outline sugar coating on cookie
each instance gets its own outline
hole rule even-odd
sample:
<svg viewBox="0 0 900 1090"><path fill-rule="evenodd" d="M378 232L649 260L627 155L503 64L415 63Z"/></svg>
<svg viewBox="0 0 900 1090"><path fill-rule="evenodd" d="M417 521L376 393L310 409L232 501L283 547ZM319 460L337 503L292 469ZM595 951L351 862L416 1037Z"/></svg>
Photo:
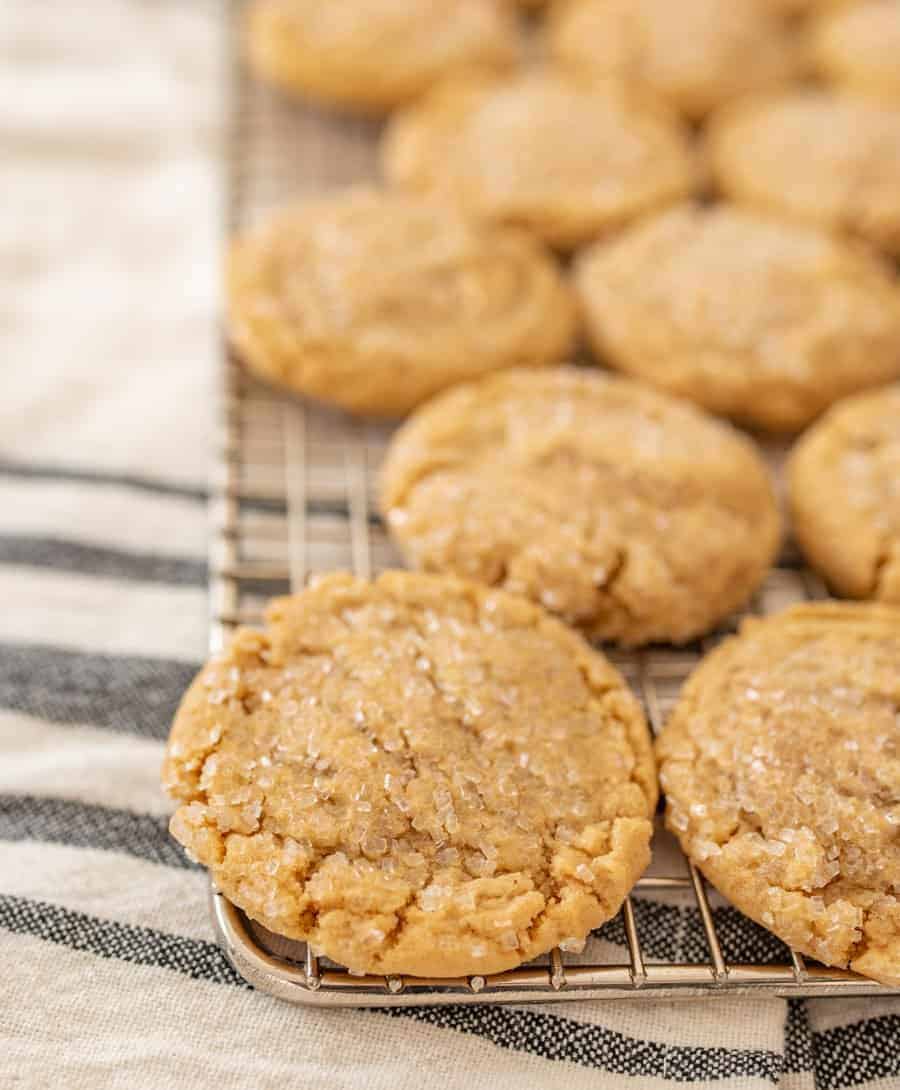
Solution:
<svg viewBox="0 0 900 1090"><path fill-rule="evenodd" d="M514 364L537 365L557 361L567 352L575 332L575 305L552 257L523 232L472 223L450 208L426 197L353 189L298 204L234 243L228 269L229 332L246 365L266 378L357 413L398 416L451 383Z"/></svg>
<svg viewBox="0 0 900 1090"><path fill-rule="evenodd" d="M896 0L869 0L825 16L812 31L811 52L814 65L822 75L839 85L894 100L900 100L900 2Z"/></svg>
<svg viewBox="0 0 900 1090"><path fill-rule="evenodd" d="M773 87L785 82L798 68L799 52L784 22L773 9L758 0L740 2L716 0L572 0L553 10L548 35L549 51L559 62L596 77L627 79L645 86L687 117L700 119L715 107L740 95Z"/></svg>
<svg viewBox="0 0 900 1090"><path fill-rule="evenodd" d="M389 530L413 565L429 571L448 571L527 596L597 637L635 646L655 640L683 642L707 631L747 600L773 560L779 538L779 518L766 470L752 445L726 424L706 416L691 405L627 380L572 367L539 371L513 371L451 390L419 410L394 437L383 468L381 502Z"/></svg>
<svg viewBox="0 0 900 1090"><path fill-rule="evenodd" d="M860 237L893 255L900 255L900 202L896 199L900 184L900 105L857 96L812 89L799 89L778 97L733 105L714 118L708 133L709 161L717 184L727 196L791 217Z"/></svg>
<svg viewBox="0 0 900 1090"><path fill-rule="evenodd" d="M363 112L382 113L413 99L456 68L471 66L506 68L517 61L521 49L520 32L512 14L501 0L341 0L335 4L318 0L253 0L248 10L246 29L246 53L256 75L292 93Z"/></svg>
<svg viewBox="0 0 900 1090"><path fill-rule="evenodd" d="M525 227L558 248L570 249L691 192L696 182L696 166L687 136L673 116L639 94L613 82L599 87L561 73L537 69L502 78L474 74L446 82L412 107L395 115L388 127L382 149L383 168L390 181L409 188L442 191L479 218Z"/></svg>
<svg viewBox="0 0 900 1090"><path fill-rule="evenodd" d="M900 604L900 385L845 400L835 406L799 440L789 459L790 502L794 534L808 560L839 593L858 598L873 598Z"/></svg>
<svg viewBox="0 0 900 1090"><path fill-rule="evenodd" d="M784 221L740 206L681 206L644 220L615 239L584 252L577 265L576 282L591 344L601 360L670 392L690 398L710 410L765 429L796 431L840 397L900 377L900 289L891 271L869 252L813 227Z"/></svg>
<svg viewBox="0 0 900 1090"><path fill-rule="evenodd" d="M829 965L846 966L888 984L900 985L900 669L900 610L879 604L828 603L797 606L773 618L746 620L738 637L728 639L703 661L687 683L658 744L662 786L667 798L667 822L688 855L738 908L798 950Z"/></svg>
<svg viewBox="0 0 900 1090"><path fill-rule="evenodd" d="M453 579L392 571L372 583L342 575L325 577L300 594L273 602L264 631L239 630L228 650L208 663L188 691L175 719L166 753L163 782L181 804L171 820L172 833L210 872L221 892L275 933L299 939L354 971L435 976L501 971L561 944L578 949L590 930L614 915L648 862L657 782L649 733L637 701L605 657L531 603Z"/></svg>

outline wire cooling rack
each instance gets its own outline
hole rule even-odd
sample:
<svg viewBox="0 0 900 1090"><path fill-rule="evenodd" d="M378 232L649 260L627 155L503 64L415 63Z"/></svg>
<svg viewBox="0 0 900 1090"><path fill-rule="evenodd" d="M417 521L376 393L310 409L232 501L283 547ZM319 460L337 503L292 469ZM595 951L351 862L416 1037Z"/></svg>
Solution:
<svg viewBox="0 0 900 1090"><path fill-rule="evenodd" d="M210 905L217 935L234 967L254 986L288 1000L308 1004L358 1006L540 1001L594 998L723 996L745 993L787 996L884 995L890 991L857 975L812 964L788 949L757 964L740 963L729 955L729 943L721 936L722 909L714 910L703 879L663 832L654 844L656 861L637 885L614 925L621 940L618 946L594 936L580 955L554 950L542 959L506 973L447 979L359 976L316 956L308 946L266 932L213 888ZM211 494L210 645L219 651L237 624L259 624L269 596L301 588L311 572L342 569L367 577L400 564L374 507L375 475L390 434L390 426L367 423L279 394L248 377L222 346L219 446ZM231 231L252 223L261 213L300 193L373 177L375 127L313 112L283 100L247 77L234 48L242 3L232 0L228 224ZM740 618L719 633L688 648L663 648L610 656L641 698L654 732L658 731L684 680L707 648ZM649 893L656 900L687 906L698 933L692 957L671 961L653 957L642 929L641 897ZM750 606L752 613L775 612L794 602L825 595L823 587L789 547Z"/></svg>

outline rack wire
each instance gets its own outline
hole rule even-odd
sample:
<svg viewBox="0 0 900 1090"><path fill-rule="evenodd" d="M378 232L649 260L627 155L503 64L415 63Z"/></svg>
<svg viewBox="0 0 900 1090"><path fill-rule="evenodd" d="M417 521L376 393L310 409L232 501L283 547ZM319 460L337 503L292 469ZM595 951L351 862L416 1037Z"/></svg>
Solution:
<svg viewBox="0 0 900 1090"><path fill-rule="evenodd" d="M316 956L308 946L273 935L249 919L213 887L210 906L217 935L233 965L253 986L294 1002L342 1006L415 1005L450 1003L542 1002L591 998L700 997L769 993L781 996L886 995L892 991L850 972L820 967L788 949L771 963L738 963L729 956L703 876L661 835L663 861L653 865L623 906L618 923L625 943L617 949L594 937L580 956L560 951L509 972L449 979L359 976ZM251 379L222 346L219 446L211 492L210 647L219 651L237 624L259 624L268 597L302 587L311 572L348 568L364 578L400 564L374 507L375 475L391 432L387 425L364 423L276 392ZM329 117L287 102L248 78L234 48L242 3L231 0L231 122L228 229L244 227L269 208L304 191L369 178L374 174L374 129L370 124ZM735 617L722 631L688 648L661 648L609 655L642 699L654 733L659 730L683 682L703 653L740 619ZM646 894L692 906L705 950L698 960L672 961L649 956L635 907ZM824 596L824 588L789 546L752 603L749 612L773 613L796 601Z"/></svg>

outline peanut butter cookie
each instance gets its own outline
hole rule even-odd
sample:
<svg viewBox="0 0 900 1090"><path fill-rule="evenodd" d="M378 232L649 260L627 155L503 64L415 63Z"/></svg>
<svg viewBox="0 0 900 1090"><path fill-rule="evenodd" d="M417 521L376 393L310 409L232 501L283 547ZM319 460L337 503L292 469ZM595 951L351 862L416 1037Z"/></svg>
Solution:
<svg viewBox="0 0 900 1090"><path fill-rule="evenodd" d="M529 602L452 579L392 571L372 583L346 576L328 576L294 597L273 602L265 631L240 630L227 651L209 663L188 690L173 726L164 767L164 784L182 803L170 822L173 834L211 873L221 891L273 932L302 940L353 971L437 976L502 971L560 945L578 949L591 929L614 915L648 861L657 783L649 734L639 706L614 668L576 635Z"/></svg>
<svg viewBox="0 0 900 1090"><path fill-rule="evenodd" d="M708 132L709 159L716 182L729 197L800 220L861 237L890 254L900 255L900 105L812 89L797 89L783 96L726 107L713 121Z"/></svg>
<svg viewBox="0 0 900 1090"><path fill-rule="evenodd" d="M591 343L600 357L613 366L746 424L773 430L797 430L841 396L900 377L900 290L891 271L856 243L843 241L815 228L777 220L752 210L723 205L709 207L681 206L640 222L613 241L596 245L579 259L576 278Z"/></svg>
<svg viewBox="0 0 900 1090"><path fill-rule="evenodd" d="M533 69L506 79L480 75L461 77L439 86L416 105L396 115L388 127L382 150L384 171L391 182L410 188L443 191L476 216L494 222L526 227L559 249L569 249L620 226L639 215L690 193L695 183L695 164L687 137L673 116L618 85L596 87L566 75Z"/></svg>
<svg viewBox="0 0 900 1090"><path fill-rule="evenodd" d="M848 399L836 405L799 441L788 463L794 534L809 561L839 593L858 598L874 598L900 604L900 385Z"/></svg>
<svg viewBox="0 0 900 1090"><path fill-rule="evenodd" d="M667 799L667 823L708 878L737 907L799 951L830 965L848 967L884 983L900 986L900 670L900 610L883 605L826 602L794 607L779 615L745 622L738 637L728 639L703 661L687 683L658 744L662 783Z"/></svg>
<svg viewBox="0 0 900 1090"><path fill-rule="evenodd" d="M530 597L596 637L634 646L654 640L683 642L705 632L746 601L770 565L779 540L779 518L766 470L751 444L731 428L685 403L629 381L573 367L538 371L512 371L451 390L420 409L394 437L383 469L382 506L389 529L411 562L430 571L448 571Z"/></svg>
<svg viewBox="0 0 900 1090"><path fill-rule="evenodd" d="M896 101L900 99L900 2L896 0L870 0L825 16L812 31L812 55L815 66L826 78L845 87Z"/></svg>
<svg viewBox="0 0 900 1090"><path fill-rule="evenodd" d="M355 189L301 203L234 244L228 270L230 336L248 366L266 378L357 413L398 416L442 388L491 370L518 364L536 365L557 361L569 350L575 331L575 305L551 256L523 232L473 224L452 209L421 197Z"/></svg>
<svg viewBox="0 0 900 1090"><path fill-rule="evenodd" d="M253 0L248 13L246 36L247 55L252 68L263 79L291 93L352 110L380 114L413 99L453 70L471 65L504 68L516 63L520 48L520 34L511 10L499 0L341 0L335 4L318 0Z"/></svg>
<svg viewBox="0 0 900 1090"><path fill-rule="evenodd" d="M571 0L552 11L548 39L550 53L561 63L595 77L628 79L646 87L687 118L700 119L715 107L742 94L771 88L785 82L798 68L799 52L781 17L762 1L679 0Z"/></svg>

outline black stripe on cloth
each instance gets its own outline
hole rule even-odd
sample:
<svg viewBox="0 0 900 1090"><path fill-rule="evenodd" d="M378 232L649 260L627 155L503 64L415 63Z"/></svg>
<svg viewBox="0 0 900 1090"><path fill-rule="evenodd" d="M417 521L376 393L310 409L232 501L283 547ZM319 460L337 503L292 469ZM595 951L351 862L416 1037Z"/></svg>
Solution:
<svg viewBox="0 0 900 1090"><path fill-rule="evenodd" d="M812 1072L814 1064L811 1030L805 1001L801 999L788 1000L785 1024L784 1053L784 1070L788 1073Z"/></svg>
<svg viewBox="0 0 900 1090"><path fill-rule="evenodd" d="M806 1001L790 999L785 1027L785 1071L790 1073L813 1072L816 1090L841 1090L879 1079L900 1078L900 1015L886 1015L818 1032L811 1032Z"/></svg>
<svg viewBox="0 0 900 1090"><path fill-rule="evenodd" d="M249 987L229 964L221 951L214 943L172 935L155 929L128 925L69 910L54 904L0 893L0 928L18 934L27 934L52 943L105 958L173 970L195 979Z"/></svg>
<svg viewBox="0 0 900 1090"><path fill-rule="evenodd" d="M333 518L346 521L350 518L349 504L345 501L338 499L307 499L305 509L308 516L312 518ZM239 505L242 512L255 512L286 515L286 501L273 497L239 497ZM381 527L383 523L379 513L370 509L367 514L367 521L371 527Z"/></svg>
<svg viewBox="0 0 900 1090"><path fill-rule="evenodd" d="M138 553L85 544L62 539L24 535L0 535L0 564L17 565L66 571L72 573L103 576L117 579L203 587L207 581L207 568L204 561L145 553Z"/></svg>
<svg viewBox="0 0 900 1090"><path fill-rule="evenodd" d="M340 500L308 499L304 508L308 517L325 519L330 518L347 521L351 518L348 502ZM256 512L285 515L287 510L285 501L272 497L268 498L241 498L238 503L242 512ZM383 526L383 521L377 511L369 509L367 513L367 521L370 527L379 528Z"/></svg>
<svg viewBox="0 0 900 1090"><path fill-rule="evenodd" d="M638 1040L601 1027L527 1009L487 1006L386 1008L385 1013L397 1017L412 1018L430 1025L475 1035L505 1049L532 1053L551 1061L569 1062L615 1074L647 1078L654 1077L684 1083L752 1077L776 1083L782 1071L782 1056L770 1051L695 1047Z"/></svg>
<svg viewBox="0 0 900 1090"><path fill-rule="evenodd" d="M890 1086L896 1086L900 1075L900 1015L891 1014L811 1034L812 1066L816 1090L841 1090L875 1080L892 1079Z"/></svg>
<svg viewBox="0 0 900 1090"><path fill-rule="evenodd" d="M177 868L195 868L182 849L169 834L166 818L52 797L39 797L28 795L0 795L0 840L50 842L86 848L120 852L155 863Z"/></svg>
<svg viewBox="0 0 900 1090"><path fill-rule="evenodd" d="M96 485L115 486L150 492L160 495L168 495L203 502L207 499L207 493L204 488L188 486L135 474L98 471L80 467L65 466L54 463L25 462L0 455L0 476L22 479L68 481Z"/></svg>
<svg viewBox="0 0 900 1090"><path fill-rule="evenodd" d="M52 481L68 481L100 486L122 487L162 495L172 496L205 503L209 494L205 488L183 485L143 475L92 470L87 468L63 466L58 464L25 462L0 456L0 476L18 479ZM309 515L332 516L345 519L349 518L348 503L340 501L310 500L307 505ZM274 498L240 499L242 509L278 513L285 513L285 502ZM380 515L373 511L369 515L369 523L374 526L381 525Z"/></svg>
<svg viewBox="0 0 900 1090"><path fill-rule="evenodd" d="M165 737L181 696L199 669L197 665L170 660L82 653L39 645L0 644L0 707L15 710L53 722L88 724L160 739Z"/></svg>
<svg viewBox="0 0 900 1090"><path fill-rule="evenodd" d="M660 903L635 897L633 903L644 957L695 964L708 961L710 955L700 914L698 909ZM726 960L734 963L783 964L790 960L787 948L778 939L730 906L713 909L714 924ZM596 932L600 937L621 946L626 945L624 923L620 913Z"/></svg>
<svg viewBox="0 0 900 1090"><path fill-rule="evenodd" d="M483 1006L469 1007L386 1008L378 1012L397 1018L411 1018L433 1026L476 1036L506 1050L524 1052L552 1061L564 1061L616 1073L646 1076L657 1075L683 1082L753 1076L775 1083L783 1065L780 1055L769 1051L687 1047L635 1040L604 1028L537 1011ZM170 935L156 930L103 920L49 903L0 894L0 927L14 933L31 935L53 943L108 958L174 970L192 978L247 987L215 944Z"/></svg>

